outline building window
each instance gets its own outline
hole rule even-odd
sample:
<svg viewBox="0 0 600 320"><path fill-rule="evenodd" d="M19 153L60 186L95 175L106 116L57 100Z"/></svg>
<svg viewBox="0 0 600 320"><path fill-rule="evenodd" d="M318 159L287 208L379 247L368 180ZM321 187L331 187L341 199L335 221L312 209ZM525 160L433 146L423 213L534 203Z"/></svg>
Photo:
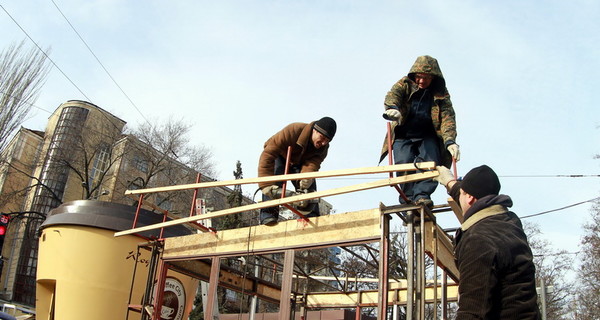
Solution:
<svg viewBox="0 0 600 320"><path fill-rule="evenodd" d="M142 172L147 173L148 173L149 169L149 161L146 159L145 159L139 155L134 155L132 162L133 162L133 166Z"/></svg>
<svg viewBox="0 0 600 320"><path fill-rule="evenodd" d="M104 144L104 145L100 147L100 150L94 161L93 167L92 167L88 184L93 188L98 184L102 182L104 172L109 168L110 162L110 147L108 144Z"/></svg>

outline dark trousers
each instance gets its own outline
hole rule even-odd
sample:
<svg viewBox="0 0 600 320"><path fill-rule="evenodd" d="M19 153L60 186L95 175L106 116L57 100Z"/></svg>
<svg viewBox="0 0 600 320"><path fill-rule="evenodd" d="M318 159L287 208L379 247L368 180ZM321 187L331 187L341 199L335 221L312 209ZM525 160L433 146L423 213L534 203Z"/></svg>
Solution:
<svg viewBox="0 0 600 320"><path fill-rule="evenodd" d="M279 206L263 208L260 211L260 222L269 217L278 218L279 214ZM281 175L285 173L285 162L286 162L284 157L279 156L279 157L275 159L274 166L274 175ZM320 212L318 204L313 207L313 210L305 217L315 217L320 215ZM300 166L293 165L288 169L288 174L296 173L300 173L301 169ZM316 179L308 189L307 192L313 192L317 190ZM293 186L297 191L299 188L299 179L294 181L290 181ZM263 194L262 197L262 201L274 200L273 199ZM283 185L283 181L274 183L280 187L280 189Z"/></svg>
<svg viewBox="0 0 600 320"><path fill-rule="evenodd" d="M438 165L441 160L439 144L439 140L435 137L427 137L429 138L411 139L396 139L393 144L394 164L413 163L418 156L417 162L428 161L433 161ZM434 192L438 184L435 180L430 179L402 184L400 186L408 199L415 201L421 198L430 199L430 195ZM410 171L405 174L415 173L417 171ZM405 173L398 173L399 176Z"/></svg>

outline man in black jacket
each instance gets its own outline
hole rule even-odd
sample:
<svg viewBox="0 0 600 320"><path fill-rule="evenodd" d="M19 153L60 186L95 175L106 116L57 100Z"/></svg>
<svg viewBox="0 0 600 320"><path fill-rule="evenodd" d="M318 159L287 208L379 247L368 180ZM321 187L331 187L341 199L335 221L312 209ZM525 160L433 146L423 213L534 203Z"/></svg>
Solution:
<svg viewBox="0 0 600 320"><path fill-rule="evenodd" d="M515 214L506 208L513 206L510 196L499 194L501 186L497 175L490 167L483 165L469 171L462 181L457 181L447 167L437 167L440 174L436 179L440 184L444 185L454 200L459 203L464 215L464 220L455 237L455 259L460 274L458 311L456 319L541 319L537 301L533 256L520 220Z"/></svg>

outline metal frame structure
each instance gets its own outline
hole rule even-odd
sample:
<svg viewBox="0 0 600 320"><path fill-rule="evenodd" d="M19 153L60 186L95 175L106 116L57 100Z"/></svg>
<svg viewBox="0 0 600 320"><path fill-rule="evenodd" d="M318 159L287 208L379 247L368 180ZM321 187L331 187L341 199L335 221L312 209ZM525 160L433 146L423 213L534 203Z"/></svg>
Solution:
<svg viewBox="0 0 600 320"><path fill-rule="evenodd" d="M205 310L205 319L212 319L217 290L219 286L279 304L279 319L291 319L298 305L305 316L307 308L355 308L358 320L361 308L374 307L378 309L378 319L387 319L388 307L405 305L407 319L424 319L426 302L437 304L440 299L444 303L456 300L458 273L454 265L451 241L435 221L435 213L450 210L449 206L438 206L431 210L427 207L411 205L381 206L376 209L357 211L306 219L282 221L275 226L253 226L244 228L206 232L186 236L160 239L163 248L159 258L156 289L149 291L162 292L167 269L173 268L198 279L209 282L208 303ZM296 280L301 277L316 279L299 268L295 252L306 250L338 246L345 247L379 244L377 291L348 291L343 288L332 292L300 292ZM432 163L421 163L416 166L426 171L362 184L301 195L167 221L154 225L117 232L115 236L130 234L241 212L299 201L431 178L438 174ZM273 181L415 170L414 164L295 174L220 182L197 183L190 185L129 191L128 194L143 194L158 192L259 182L266 180ZM400 216L408 228L408 276L405 282L389 280L390 221L394 215ZM223 265L222 260L236 257L259 256L278 253L284 256L283 263L277 267L281 275L281 283L274 283ZM429 255L443 271L442 284L438 287L437 268L434 268L434 281L425 281L425 254ZM152 320L157 319L162 302L158 295L154 301ZM448 285L446 275L450 276L455 282ZM336 283L341 284L348 280L336 278ZM444 304L442 316L446 317Z"/></svg>

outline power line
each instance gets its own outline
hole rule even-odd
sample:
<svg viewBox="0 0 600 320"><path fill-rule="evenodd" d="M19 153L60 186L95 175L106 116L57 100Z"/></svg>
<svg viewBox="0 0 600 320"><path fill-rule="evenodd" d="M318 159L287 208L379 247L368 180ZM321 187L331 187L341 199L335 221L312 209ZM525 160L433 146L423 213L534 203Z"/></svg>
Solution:
<svg viewBox="0 0 600 320"><path fill-rule="evenodd" d="M2 94L14 99L21 101L33 107L46 112L50 114L54 113L32 103L28 101L26 101L18 97L16 97L7 93L3 91L0 91L0 94Z"/></svg>
<svg viewBox="0 0 600 320"><path fill-rule="evenodd" d="M88 101L91 101L91 99L74 83L58 65L50 58L47 54L32 38L21 26L4 7L4 6L0 4L0 6L3 10L11 19L21 30L29 39L44 55L62 74Z"/></svg>
<svg viewBox="0 0 600 320"><path fill-rule="evenodd" d="M514 177L521 178L572 178L588 178L592 177L593 178L600 177L600 175L592 175L576 174L573 174L569 175L506 175L500 176L498 177L509 178L516 178Z"/></svg>
<svg viewBox="0 0 600 320"><path fill-rule="evenodd" d="M550 254L535 254L532 256L536 257L551 256L574 255L576 255L580 253L581 253L581 251L578 251L574 252L562 252Z"/></svg>
<svg viewBox="0 0 600 320"><path fill-rule="evenodd" d="M536 216L542 215L553 212L562 210L573 207L579 205L600 200L600 197L599 197L580 202L563 207L538 213L530 215L520 217L521 219L528 218Z"/></svg>
<svg viewBox="0 0 600 320"><path fill-rule="evenodd" d="M32 38L24 29L10 14L1 4L0 6L4 11L22 31L37 48L63 75L86 99L88 102L93 103L93 101L73 82L66 74L48 55ZM110 124L116 128L116 129L121 130L108 116L103 110L100 114L106 118Z"/></svg>
<svg viewBox="0 0 600 320"><path fill-rule="evenodd" d="M0 5L0 6L4 11L22 31L37 48L41 52L42 52L47 59L55 66L72 85L85 97L88 102L93 103L93 101L73 82L66 74L44 51L32 38L24 29L10 14L4 7L5 6ZM118 129L117 125L110 119L108 117L104 112L100 112L109 122L113 126ZM145 117L147 123L148 121Z"/></svg>
<svg viewBox="0 0 600 320"><path fill-rule="evenodd" d="M143 114L137 106L122 88L117 82L111 74L100 60L91 48L76 29L58 6L54 0L51 0L54 5L59 12L75 33L83 43L99 64L112 81L118 88L146 122L150 123L144 116Z"/></svg>

